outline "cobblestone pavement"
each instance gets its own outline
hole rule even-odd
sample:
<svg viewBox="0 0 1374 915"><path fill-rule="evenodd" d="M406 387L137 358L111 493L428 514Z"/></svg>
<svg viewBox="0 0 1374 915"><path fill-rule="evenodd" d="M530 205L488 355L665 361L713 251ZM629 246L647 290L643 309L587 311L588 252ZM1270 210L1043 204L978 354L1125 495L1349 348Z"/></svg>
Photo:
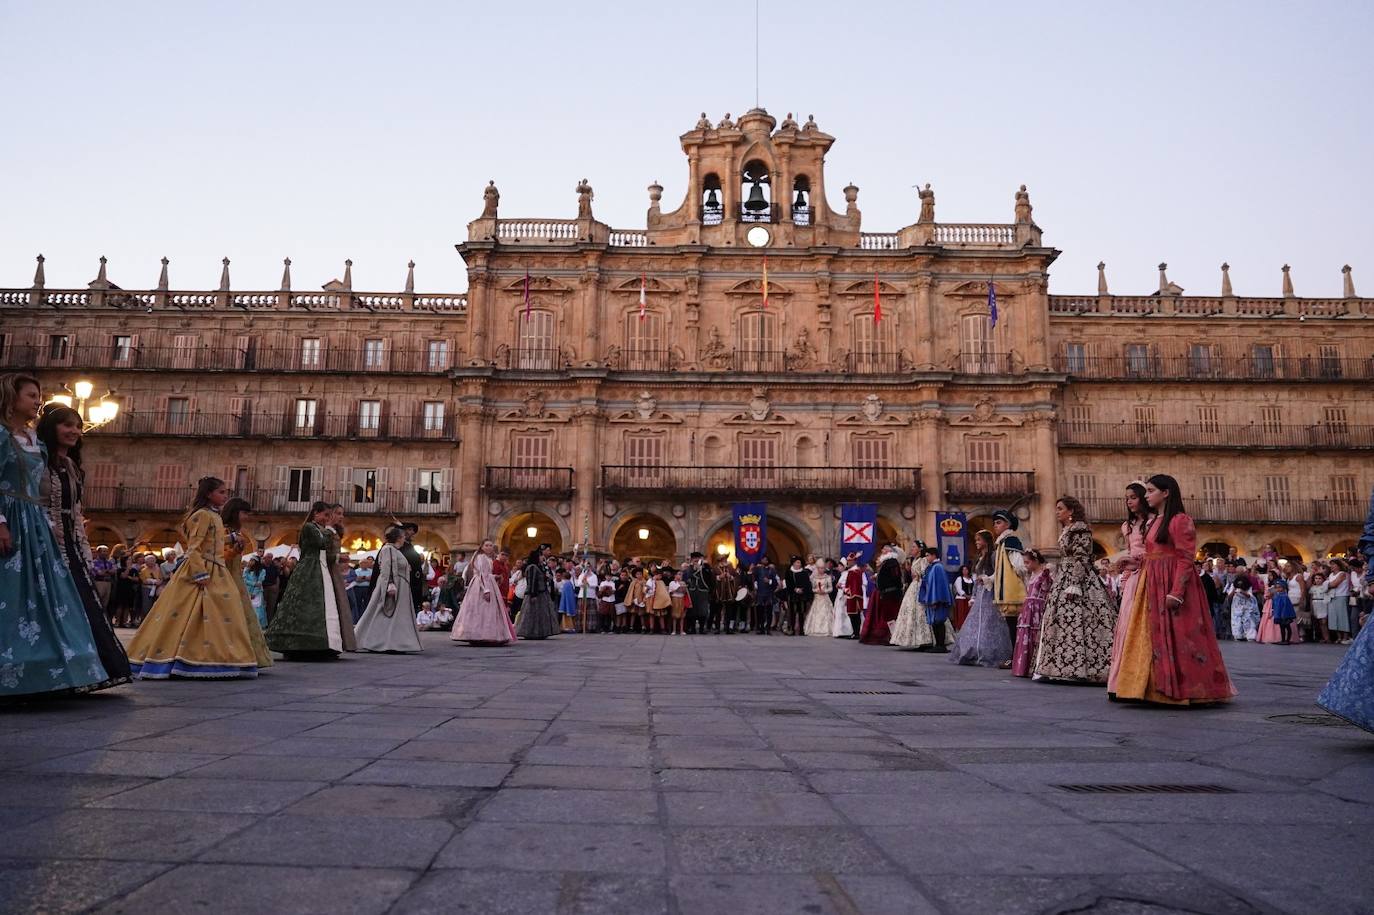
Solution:
<svg viewBox="0 0 1374 915"><path fill-rule="evenodd" d="M254 683L144 683L80 700L0 712L0 907L7 911L230 912L889 913L958 912L1368 912L1374 897L1368 838L1374 834L1374 737L1326 718L1312 703L1341 649L1226 644L1223 651L1242 695L1225 709L1182 711L1111 705L1101 689L1031 683L998 671L955 667L942 657L826 639L743 636L568 636L506 648L470 648L427 633L423 656L356 656L331 664L280 664ZM1207 793L1106 793L1064 785L1212 786Z"/></svg>

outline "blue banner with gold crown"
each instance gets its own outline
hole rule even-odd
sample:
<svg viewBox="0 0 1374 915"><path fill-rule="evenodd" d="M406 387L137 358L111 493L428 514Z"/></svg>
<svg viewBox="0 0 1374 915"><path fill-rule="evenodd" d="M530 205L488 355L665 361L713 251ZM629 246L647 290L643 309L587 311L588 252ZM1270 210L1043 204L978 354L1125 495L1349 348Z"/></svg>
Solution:
<svg viewBox="0 0 1374 915"><path fill-rule="evenodd" d="M955 575L966 562L967 552L967 518L964 512L935 512L936 544L939 549L940 560L946 571Z"/></svg>
<svg viewBox="0 0 1374 915"><path fill-rule="evenodd" d="M733 507L735 546L736 558L741 562L752 564L763 558L766 550L766 503L736 503Z"/></svg>

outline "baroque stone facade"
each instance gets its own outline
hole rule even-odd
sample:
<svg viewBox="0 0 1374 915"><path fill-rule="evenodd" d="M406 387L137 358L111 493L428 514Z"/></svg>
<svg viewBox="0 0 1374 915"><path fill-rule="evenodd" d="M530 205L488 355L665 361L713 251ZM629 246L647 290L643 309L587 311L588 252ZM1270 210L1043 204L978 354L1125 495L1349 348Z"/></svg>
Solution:
<svg viewBox="0 0 1374 915"><path fill-rule="evenodd" d="M110 282L105 262L86 290L48 289L41 261L32 288L0 290L0 365L37 373L51 391L81 376L118 392L121 416L89 436L88 493L94 541L166 544L196 476L222 475L260 510L256 535L265 543L291 542L309 500L324 497L346 504L353 545L370 545L391 516L419 520L422 540L438 550L470 547L489 535L518 551L534 539L648 557L724 548L734 499L767 500L774 552L836 552L838 502L879 502L882 537L932 537L932 510L1017 508L1034 543L1054 543L1053 500L1068 491L1088 503L1104 549L1114 551L1123 485L1153 471L1179 476L1204 540L1253 552L1266 542L1308 558L1352 538L1371 484L1374 414L1358 393L1374 378L1374 301L1357 297L1348 272L1342 299L1298 299L1285 267L1281 297L1235 297L1225 266L1219 297L1186 296L1160 266L1160 288L1150 296L1112 296L1102 265L1096 296L1050 295L1047 272L1059 252L1043 243L1025 186L1013 192L1009 224L938 222L934 190L921 188L917 220L897 232L862 232L858 187L843 187L844 210L830 208L823 159L834 140L809 118L802 124L756 110L684 133L690 190L675 211L662 211L662 187L651 184L645 229L618 230L595 220L591 183L577 182L575 219L503 217L494 182L458 251L469 269L466 294L415 294L412 268L402 293L354 292L350 269L316 293L293 290L288 259L279 291L233 290L227 258L217 291L176 291L165 260L157 289L127 291Z"/></svg>

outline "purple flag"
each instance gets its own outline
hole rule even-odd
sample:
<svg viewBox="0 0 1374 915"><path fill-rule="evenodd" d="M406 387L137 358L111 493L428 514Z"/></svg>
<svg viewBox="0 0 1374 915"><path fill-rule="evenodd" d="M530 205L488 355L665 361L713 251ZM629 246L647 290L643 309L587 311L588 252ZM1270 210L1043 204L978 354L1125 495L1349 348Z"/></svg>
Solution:
<svg viewBox="0 0 1374 915"><path fill-rule="evenodd" d="M990 317L990 324L991 328L995 328L998 321L998 310L994 283L990 280L988 286L988 305Z"/></svg>

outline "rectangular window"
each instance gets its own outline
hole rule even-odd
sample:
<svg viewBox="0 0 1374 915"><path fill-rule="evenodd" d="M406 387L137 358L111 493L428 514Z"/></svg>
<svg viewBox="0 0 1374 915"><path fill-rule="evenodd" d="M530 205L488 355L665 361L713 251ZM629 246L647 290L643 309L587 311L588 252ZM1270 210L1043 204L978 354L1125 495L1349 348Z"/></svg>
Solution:
<svg viewBox="0 0 1374 915"><path fill-rule="evenodd" d="M1323 421L1330 433L1339 434L1347 434L1349 429L1347 408L1329 406L1324 408Z"/></svg>
<svg viewBox="0 0 1374 915"><path fill-rule="evenodd" d="M185 397L169 397L167 401L166 418L166 424L168 432L185 432L189 430L190 424L190 399Z"/></svg>
<svg viewBox="0 0 1374 915"><path fill-rule="evenodd" d="M422 505L438 505L442 497L442 470L419 470L417 476L417 504Z"/></svg>
<svg viewBox="0 0 1374 915"><path fill-rule="evenodd" d="M896 357L897 349L895 342L895 319L875 323L872 311L853 316L852 332L854 344L851 355L852 371L863 373L892 372L898 369Z"/></svg>
<svg viewBox="0 0 1374 915"><path fill-rule="evenodd" d="M1073 404L1068 407L1067 418L1071 431L1087 433L1093 421L1093 406L1089 404Z"/></svg>
<svg viewBox="0 0 1374 915"><path fill-rule="evenodd" d="M527 315L522 311L517 319L519 323L517 354L515 367L523 369L546 370L558 368L558 362L554 334L554 316L552 312L541 310L532 310Z"/></svg>
<svg viewBox="0 0 1374 915"><path fill-rule="evenodd" d="M627 345L625 353L627 369L633 371L644 371L661 370L667 368L662 358L663 350L663 316L658 313L646 312L642 319L637 312L627 317Z"/></svg>
<svg viewBox="0 0 1374 915"><path fill-rule="evenodd" d="M444 428L445 403L436 401L428 401L423 404L422 411L423 431L428 432L442 432Z"/></svg>
<svg viewBox="0 0 1374 915"><path fill-rule="evenodd" d="M300 362L301 368L320 368L322 359L322 342L320 338L302 338L301 343L301 357Z"/></svg>
<svg viewBox="0 0 1374 915"><path fill-rule="evenodd" d="M290 467L288 475L287 501L295 504L308 503L312 501L313 495L313 480L312 468L306 467Z"/></svg>
<svg viewBox="0 0 1374 915"><path fill-rule="evenodd" d="M1195 377L1208 377L1212 375L1212 347L1207 344L1193 344L1189 346L1188 369L1189 375Z"/></svg>
<svg viewBox="0 0 1374 915"><path fill-rule="evenodd" d="M1277 406L1265 406L1260 409L1260 414L1262 431L1267 434L1281 433L1283 428L1283 422L1282 409Z"/></svg>
<svg viewBox="0 0 1374 915"><path fill-rule="evenodd" d="M1134 343L1125 345L1126 368L1128 376L1135 377L1147 377L1152 374L1149 348L1147 344Z"/></svg>
<svg viewBox="0 0 1374 915"><path fill-rule="evenodd" d="M1271 378L1275 377L1276 359L1275 347L1271 344L1254 344L1251 348L1251 367L1253 376L1259 378Z"/></svg>
<svg viewBox="0 0 1374 915"><path fill-rule="evenodd" d="M1264 489L1265 499L1270 505L1285 506L1290 503L1289 477L1277 475L1266 475L1264 479Z"/></svg>
<svg viewBox="0 0 1374 915"><path fill-rule="evenodd" d="M746 485L775 485L777 478L777 451L778 441L775 437L745 436L740 439L740 456L741 478Z"/></svg>
<svg viewBox="0 0 1374 915"><path fill-rule="evenodd" d="M49 340L49 360L56 362L66 361L70 353L70 338L66 335L50 335Z"/></svg>
<svg viewBox="0 0 1374 915"><path fill-rule="evenodd" d="M111 356L112 362L117 363L127 363L132 359L133 337L126 335L118 335L113 338L113 344Z"/></svg>
<svg viewBox="0 0 1374 915"><path fill-rule="evenodd" d="M315 426L317 401L313 399L296 399L295 404L295 427L298 431L305 430L313 430Z"/></svg>
<svg viewBox="0 0 1374 915"><path fill-rule="evenodd" d="M1338 379L1342 377L1342 363L1339 345L1327 344L1319 346L1319 368L1321 377L1328 379Z"/></svg>
<svg viewBox="0 0 1374 915"><path fill-rule="evenodd" d="M1359 504L1360 500L1356 487L1356 478L1352 475L1335 475L1330 478L1330 498L1333 503L1348 506Z"/></svg>
<svg viewBox="0 0 1374 915"><path fill-rule="evenodd" d="M662 470L664 447L664 437L660 435L627 434L625 438L625 462L628 466L627 478L637 484L652 485L662 480Z"/></svg>
<svg viewBox="0 0 1374 915"><path fill-rule="evenodd" d="M432 371L445 371L449 366L448 354L449 346L448 340L430 340L427 344L427 370Z"/></svg>
<svg viewBox="0 0 1374 915"><path fill-rule="evenodd" d="M1068 343L1065 347L1065 372L1071 374L1080 374L1087 371L1087 348L1085 343Z"/></svg>
<svg viewBox="0 0 1374 915"><path fill-rule="evenodd" d="M512 471L512 481L515 488L546 489L553 483L553 474L551 470L551 437L546 434L521 433L512 435L511 448L511 463L516 469Z"/></svg>
<svg viewBox="0 0 1374 915"><path fill-rule="evenodd" d="M196 356L199 346L199 339L197 335L184 334L174 335L173 342L172 367L178 369L194 369L196 365Z"/></svg>
<svg viewBox="0 0 1374 915"><path fill-rule="evenodd" d="M856 483L863 487L891 486L893 482L891 471L891 440L887 438L858 437L852 439L853 457L853 465L856 469L855 474Z"/></svg>
<svg viewBox="0 0 1374 915"><path fill-rule="evenodd" d="M964 315L961 321L961 336L960 340L961 360L961 368L964 373L973 374L991 373L996 370L996 355L993 351L993 334L988 315L982 314Z"/></svg>
<svg viewBox="0 0 1374 915"><path fill-rule="evenodd" d="M1198 407L1199 427L1201 433L1214 435L1220 433L1219 413L1218 408L1214 406L1202 406Z"/></svg>
<svg viewBox="0 0 1374 915"><path fill-rule="evenodd" d="M377 500L378 471L374 468L353 468L352 476L353 504L375 504Z"/></svg>
<svg viewBox="0 0 1374 915"><path fill-rule="evenodd" d="M1095 474L1087 473L1076 473L1071 476L1072 494L1087 506L1091 506L1097 498L1097 478Z"/></svg>
<svg viewBox="0 0 1374 915"><path fill-rule="evenodd" d="M379 338L365 339L363 345L364 368L371 370L384 368L384 340Z"/></svg>
<svg viewBox="0 0 1374 915"><path fill-rule="evenodd" d="M1135 427L1137 435L1152 435L1156 429L1156 417L1155 406L1148 404L1137 404L1134 408Z"/></svg>
<svg viewBox="0 0 1374 915"><path fill-rule="evenodd" d="M741 315L739 319L739 345L738 362L740 371L755 372L782 371L783 367L782 354L776 351L776 327L773 315L762 312L752 312Z"/></svg>
<svg viewBox="0 0 1374 915"><path fill-rule="evenodd" d="M1004 469L1003 438L970 437L965 440L967 471L987 473L1002 472Z"/></svg>
<svg viewBox="0 0 1374 915"><path fill-rule="evenodd" d="M1226 499L1225 482L1225 476L1218 474L1201 475L1202 501L1207 504L1214 506L1224 504Z"/></svg>
<svg viewBox="0 0 1374 915"><path fill-rule="evenodd" d="M359 432L376 432L380 426L381 402L374 400L370 401L360 401L359 406Z"/></svg>

